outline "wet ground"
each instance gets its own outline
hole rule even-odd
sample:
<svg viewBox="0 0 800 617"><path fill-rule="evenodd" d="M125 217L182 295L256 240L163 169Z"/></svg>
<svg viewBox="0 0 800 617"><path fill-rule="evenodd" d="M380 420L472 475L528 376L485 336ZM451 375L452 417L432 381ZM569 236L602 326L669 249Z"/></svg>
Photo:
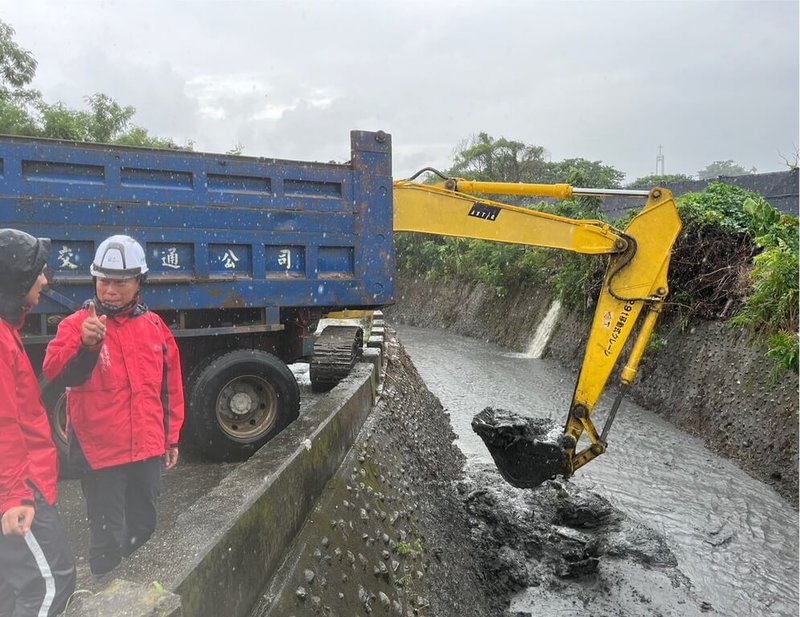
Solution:
<svg viewBox="0 0 800 617"><path fill-rule="evenodd" d="M743 616L798 616L798 513L770 487L754 479L727 460L706 449L702 442L680 431L656 415L625 401L609 438L609 452L579 471L570 483L580 491L588 489L604 497L630 519L632 525L640 524L664 539L664 545L677 563L663 594L657 592L664 579L642 565L660 552L649 551L632 569L629 562L605 560L603 576L561 581L559 590L539 585L520 592L512 599L511 610L526 614L571 615L580 612L603 615L695 614L696 610L713 614ZM486 343L435 330L400 327L399 336L430 390L437 395L449 412L459 445L468 460L468 469L475 478L481 500L488 499L504 505L491 511L509 511L516 526L523 513L536 509L530 493L502 485L485 491L491 460L482 442L469 426L474 415L487 406L497 406L530 416L564 421L574 385L575 376L554 363L511 353ZM615 597L602 588L591 588L602 580L621 580ZM686 598L670 599L670 584L691 590ZM668 599L661 607L648 604L653 595ZM606 396L598 407L603 411L611 406ZM577 535L574 529L566 527L566 535ZM578 539L592 546L590 537ZM513 554L506 565L517 563ZM620 603L622 594L630 596Z"/></svg>
<svg viewBox="0 0 800 617"><path fill-rule="evenodd" d="M158 528L150 543L158 542L159 529L164 530L172 526L181 512L207 494L237 467L238 463L220 463L204 461L189 448L183 448L178 466L163 476L161 495L158 504ZM78 574L77 589L96 590L108 582L108 577L96 579L91 575L87 561L89 538L84 502L79 480L62 480L59 484L59 510L70 537L76 559ZM301 413L325 394L315 394L311 390L307 364L299 363L291 366L300 386L301 396Z"/></svg>

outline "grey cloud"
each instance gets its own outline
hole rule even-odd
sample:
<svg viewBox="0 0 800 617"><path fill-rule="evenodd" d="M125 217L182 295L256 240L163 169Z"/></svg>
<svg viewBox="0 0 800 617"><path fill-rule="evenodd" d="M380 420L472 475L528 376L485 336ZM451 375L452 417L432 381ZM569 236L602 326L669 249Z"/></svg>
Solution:
<svg viewBox="0 0 800 617"><path fill-rule="evenodd" d="M4 18L17 28L19 42L33 51L41 64L36 84L49 98L77 97L101 90L138 109L136 121L153 132L181 139L193 137L199 147L220 151L242 142L247 154L318 160L341 159L349 154L348 131L354 128L385 129L394 135L396 176L405 176L423 165L447 166L458 142L481 130L546 147L555 159L580 156L614 165L633 178L654 172L657 145L664 145L667 172L693 173L715 159L732 159L764 171L782 167L779 151L791 154L798 141L798 6L796 2L450 2L192 2L145 1L136 3L106 1L59 4L0 2ZM224 81L239 78L258 84L252 91L217 91L210 100L225 113L222 119L204 114L197 79ZM309 103L319 91L333 99L327 108Z"/></svg>
<svg viewBox="0 0 800 617"><path fill-rule="evenodd" d="M180 142L190 139L202 130L197 117L197 103L188 97L185 91L185 76L179 74L166 60L152 66L139 64L124 57L112 58L102 53L101 49L91 47L67 65L68 74L76 76L61 86L66 91L81 92L87 95L98 91L107 94L122 104L131 105L137 109L133 122L160 136L171 137Z"/></svg>

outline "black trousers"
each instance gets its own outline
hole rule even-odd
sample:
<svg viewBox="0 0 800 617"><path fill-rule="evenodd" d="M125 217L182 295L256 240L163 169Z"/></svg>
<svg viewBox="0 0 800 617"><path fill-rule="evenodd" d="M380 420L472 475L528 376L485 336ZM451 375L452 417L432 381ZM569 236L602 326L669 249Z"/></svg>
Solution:
<svg viewBox="0 0 800 617"><path fill-rule="evenodd" d="M122 558L131 554L149 539L156 527L156 501L160 491L161 480L162 458L157 457L144 461L88 472L82 478L81 483L86 502L90 531L89 563L93 574L100 575L111 571L119 564Z"/></svg>
<svg viewBox="0 0 800 617"><path fill-rule="evenodd" d="M57 510L45 502L35 490L35 514L30 532L24 537L0 535L0 617L28 617L53 616L61 613L74 590L76 575L73 554Z"/></svg>

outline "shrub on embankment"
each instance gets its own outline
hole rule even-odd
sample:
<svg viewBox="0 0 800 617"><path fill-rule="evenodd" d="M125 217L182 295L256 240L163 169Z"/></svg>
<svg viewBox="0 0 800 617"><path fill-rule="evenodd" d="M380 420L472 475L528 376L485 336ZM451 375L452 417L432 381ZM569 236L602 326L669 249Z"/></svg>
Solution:
<svg viewBox="0 0 800 617"><path fill-rule="evenodd" d="M754 339L767 345L767 354L775 363L774 379L782 370L798 371L798 218L778 212L760 195L727 184L713 184L702 192L685 194L676 200L684 227L675 247L669 273L670 291L666 312L675 318L669 321L684 328L696 320L721 320L751 333ZM602 282L604 263L600 259L564 252L471 240L404 234L397 239L398 268L403 274L431 279L444 278L488 284L500 297L512 290L530 287L547 287L573 312L590 314ZM527 206L574 218L602 218L597 203L590 200L577 200L555 204L540 203ZM628 219L612 223L623 230ZM659 344L658 333L652 343Z"/></svg>

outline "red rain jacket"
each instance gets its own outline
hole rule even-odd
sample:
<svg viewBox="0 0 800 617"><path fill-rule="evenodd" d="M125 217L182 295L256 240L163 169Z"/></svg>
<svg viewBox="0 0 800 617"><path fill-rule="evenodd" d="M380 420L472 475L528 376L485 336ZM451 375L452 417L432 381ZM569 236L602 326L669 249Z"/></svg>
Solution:
<svg viewBox="0 0 800 617"><path fill-rule="evenodd" d="M34 497L31 484L35 486L48 504L55 505L58 470L58 457L52 438L47 414L41 402L39 385L16 327L0 318L0 413L0 514L19 505L34 505Z"/></svg>
<svg viewBox="0 0 800 617"><path fill-rule="evenodd" d="M68 424L76 436L90 467L95 470L144 460L163 455L168 447L177 446L184 418L184 399L179 354L173 335L159 316L139 305L131 312L107 318L105 340L95 350L81 345L81 325L88 316L87 309L81 309L60 322L56 336L48 345L43 367L44 375L51 381L61 377L66 378ZM88 357L88 370L77 371L85 373L76 382L74 369L77 364L86 367Z"/></svg>

